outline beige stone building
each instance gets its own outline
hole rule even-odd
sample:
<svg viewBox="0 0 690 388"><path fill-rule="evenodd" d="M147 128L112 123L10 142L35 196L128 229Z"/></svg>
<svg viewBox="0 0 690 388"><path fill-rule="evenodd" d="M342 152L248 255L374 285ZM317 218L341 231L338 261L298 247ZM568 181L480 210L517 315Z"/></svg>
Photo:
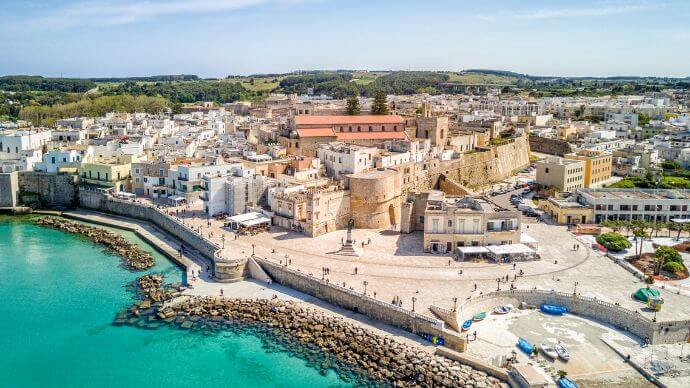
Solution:
<svg viewBox="0 0 690 388"><path fill-rule="evenodd" d="M564 155L567 159L580 160L585 162L584 188L596 187L600 186L611 178L612 174L612 155L606 151L586 150L580 150L574 153Z"/></svg>
<svg viewBox="0 0 690 388"><path fill-rule="evenodd" d="M549 157L544 160L536 163L536 183L544 187L554 187L558 190L564 192L572 192L579 188L584 188L585 165L585 161L579 160L566 159L559 157Z"/></svg>
<svg viewBox="0 0 690 388"><path fill-rule="evenodd" d="M516 244L520 242L521 229L520 218L520 212L501 208L482 199L467 197L445 197L444 193L438 191L429 193L423 219L424 229L424 250L430 252L446 253L454 251L456 247L471 246L500 245Z"/></svg>

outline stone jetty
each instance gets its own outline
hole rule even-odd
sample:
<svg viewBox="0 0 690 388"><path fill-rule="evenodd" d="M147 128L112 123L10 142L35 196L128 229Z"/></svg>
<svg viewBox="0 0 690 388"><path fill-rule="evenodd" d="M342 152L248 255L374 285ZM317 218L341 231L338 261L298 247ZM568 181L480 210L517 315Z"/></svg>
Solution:
<svg viewBox="0 0 690 388"><path fill-rule="evenodd" d="M464 364L429 353L417 347L401 343L392 337L379 334L343 318L329 314L303 303L276 299L234 299L219 297L180 296L181 286L165 286L161 275L144 275L137 283L142 300L117 316L115 324L127 324L145 328L155 328L165 322L186 330L224 329L232 325L251 325L260 327L299 346L307 347L330 357L359 374L375 381L374 385L404 386L487 387L505 387L506 383Z"/></svg>
<svg viewBox="0 0 690 388"><path fill-rule="evenodd" d="M94 242L104 246L110 251L121 257L125 266L129 269L134 270L144 270L154 266L154 261L152 256L127 240L122 236L104 229L90 226L60 218L54 217L42 217L35 222L39 225L52 228L69 233L82 235Z"/></svg>

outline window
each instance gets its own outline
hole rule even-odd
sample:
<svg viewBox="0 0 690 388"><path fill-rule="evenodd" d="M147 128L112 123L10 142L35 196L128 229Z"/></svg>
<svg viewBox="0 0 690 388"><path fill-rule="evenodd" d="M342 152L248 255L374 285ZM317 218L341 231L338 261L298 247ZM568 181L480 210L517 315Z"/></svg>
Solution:
<svg viewBox="0 0 690 388"><path fill-rule="evenodd" d="M549 173L549 168L545 168L545 173Z"/></svg>
<svg viewBox="0 0 690 388"><path fill-rule="evenodd" d="M373 128L371 125L368 127L369 132L372 132Z"/></svg>

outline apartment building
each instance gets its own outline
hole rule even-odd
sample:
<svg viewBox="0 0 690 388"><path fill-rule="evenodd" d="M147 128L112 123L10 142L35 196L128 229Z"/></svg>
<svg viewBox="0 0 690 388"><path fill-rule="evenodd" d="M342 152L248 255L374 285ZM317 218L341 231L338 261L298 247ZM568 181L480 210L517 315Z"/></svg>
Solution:
<svg viewBox="0 0 690 388"><path fill-rule="evenodd" d="M482 199L467 197L445 197L444 192L434 191L429 193L424 214L424 251L441 253L452 252L456 247L471 246L500 245L515 244L520 242L520 212L508 210L498 207Z"/></svg>
<svg viewBox="0 0 690 388"><path fill-rule="evenodd" d="M583 188L585 183L585 161L579 160L566 159L559 157L549 157L544 160L536 163L536 183L544 187L554 187L558 190L564 192L572 192L579 188Z"/></svg>
<svg viewBox="0 0 690 388"><path fill-rule="evenodd" d="M611 178L612 174L612 156L610 153L603 151L579 150L577 152L565 155L565 158L573 160L580 160L585 162L584 187L587 188L600 186Z"/></svg>

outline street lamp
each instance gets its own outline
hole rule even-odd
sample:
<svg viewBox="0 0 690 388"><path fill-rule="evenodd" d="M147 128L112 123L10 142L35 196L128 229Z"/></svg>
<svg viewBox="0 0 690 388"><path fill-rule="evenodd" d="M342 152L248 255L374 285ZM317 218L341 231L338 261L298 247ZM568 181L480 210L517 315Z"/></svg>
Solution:
<svg viewBox="0 0 690 388"><path fill-rule="evenodd" d="M252 257L254 256L255 252L255 245L253 242L252 247Z"/></svg>
<svg viewBox="0 0 690 388"><path fill-rule="evenodd" d="M500 285L501 279L499 278L497 278L497 291L500 291Z"/></svg>
<svg viewBox="0 0 690 388"><path fill-rule="evenodd" d="M454 306L453 309L454 312L457 311L457 303L458 299L459 298L455 297L453 299Z"/></svg>
<svg viewBox="0 0 690 388"><path fill-rule="evenodd" d="M575 281L574 284L574 293L572 294L577 295L577 287L579 284L579 282Z"/></svg>
<svg viewBox="0 0 690 388"><path fill-rule="evenodd" d="M364 282L363 280L364 290L364 295L366 295L366 290L368 283L369 282L365 280Z"/></svg>
<svg viewBox="0 0 690 388"><path fill-rule="evenodd" d="M222 235L222 248L224 248L225 242L225 235Z"/></svg>
<svg viewBox="0 0 690 388"><path fill-rule="evenodd" d="M412 311L415 311L415 307L416 297L412 297Z"/></svg>

